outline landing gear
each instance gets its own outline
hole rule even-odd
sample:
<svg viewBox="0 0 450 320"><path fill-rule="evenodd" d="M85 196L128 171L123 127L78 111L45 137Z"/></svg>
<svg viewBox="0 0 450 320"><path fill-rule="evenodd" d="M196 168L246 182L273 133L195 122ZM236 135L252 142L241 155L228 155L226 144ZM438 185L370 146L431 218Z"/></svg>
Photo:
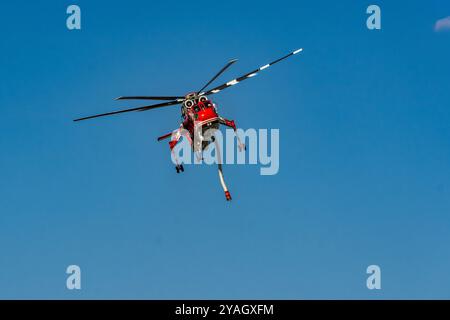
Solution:
<svg viewBox="0 0 450 320"><path fill-rule="evenodd" d="M182 164L180 165L178 165L174 168L176 168L177 173L184 172L184 168Z"/></svg>
<svg viewBox="0 0 450 320"><path fill-rule="evenodd" d="M247 150L245 145L241 140L237 133L237 129L234 120L230 120L220 117L220 118L219 122L224 125L233 129L235 133L238 143L238 147L240 152L245 151Z"/></svg>
<svg viewBox="0 0 450 320"><path fill-rule="evenodd" d="M248 150L246 148L246 145L242 143L241 142L238 136L237 135L238 141L238 148L240 152Z"/></svg>

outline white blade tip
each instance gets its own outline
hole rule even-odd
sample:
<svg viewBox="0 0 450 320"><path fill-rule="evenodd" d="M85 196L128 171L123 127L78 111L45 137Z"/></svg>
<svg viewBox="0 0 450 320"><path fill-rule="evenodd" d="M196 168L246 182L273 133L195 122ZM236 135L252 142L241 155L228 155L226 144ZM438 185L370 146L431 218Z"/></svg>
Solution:
<svg viewBox="0 0 450 320"><path fill-rule="evenodd" d="M293 54L296 54L303 51L303 48L301 48L299 49L294 51Z"/></svg>

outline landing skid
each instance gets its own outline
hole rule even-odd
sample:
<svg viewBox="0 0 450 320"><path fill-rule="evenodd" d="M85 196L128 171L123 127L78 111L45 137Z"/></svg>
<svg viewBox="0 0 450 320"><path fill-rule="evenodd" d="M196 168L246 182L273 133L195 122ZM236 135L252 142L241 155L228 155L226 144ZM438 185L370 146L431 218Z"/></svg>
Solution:
<svg viewBox="0 0 450 320"><path fill-rule="evenodd" d="M184 168L182 164L180 165L175 166L176 170L177 173L184 172Z"/></svg>

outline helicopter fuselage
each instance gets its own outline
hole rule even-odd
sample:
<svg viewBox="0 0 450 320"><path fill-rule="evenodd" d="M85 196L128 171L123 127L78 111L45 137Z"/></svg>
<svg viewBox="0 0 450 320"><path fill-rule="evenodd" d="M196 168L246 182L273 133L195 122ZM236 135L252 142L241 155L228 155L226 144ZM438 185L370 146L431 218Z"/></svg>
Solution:
<svg viewBox="0 0 450 320"><path fill-rule="evenodd" d="M211 142L209 139L205 139L205 133L213 134L213 131L219 129L220 123L220 117L217 112L215 105L209 100L197 101L192 107L183 106L182 113L183 118L182 127L188 131L191 139L193 141L192 146L195 150L203 149Z"/></svg>

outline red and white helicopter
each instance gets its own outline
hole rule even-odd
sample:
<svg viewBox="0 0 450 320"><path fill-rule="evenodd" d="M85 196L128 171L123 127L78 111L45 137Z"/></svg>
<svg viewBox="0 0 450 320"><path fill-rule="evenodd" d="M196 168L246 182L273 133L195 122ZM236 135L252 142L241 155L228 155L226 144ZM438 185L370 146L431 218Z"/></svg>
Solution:
<svg viewBox="0 0 450 320"><path fill-rule="evenodd" d="M234 120L229 120L219 116L216 106L208 97L249 78L256 76L260 72L277 63L289 57L297 54L303 51L303 49L298 49L278 59L219 86L205 91L206 88L237 60L235 59L231 60L209 81L199 90L188 94L184 96L122 96L115 99L118 100L161 100L166 102L140 107L121 110L75 119L74 121L79 121L134 111L145 111L158 108L181 104L181 114L183 120L178 129L165 135L158 137L158 141L166 139L170 137L169 145L171 153L183 135L187 138L191 145L194 152L201 152L206 149L211 142L216 142L216 147L217 153L220 153L219 147L213 136L211 139L205 139L204 134L209 130L218 130L221 124L231 128L236 132L236 126ZM225 183L223 175L221 163L218 161L219 178L227 200L231 200L231 196ZM184 166L177 161L176 169L177 173L184 172ZM245 146L237 136L240 151L245 150Z"/></svg>

